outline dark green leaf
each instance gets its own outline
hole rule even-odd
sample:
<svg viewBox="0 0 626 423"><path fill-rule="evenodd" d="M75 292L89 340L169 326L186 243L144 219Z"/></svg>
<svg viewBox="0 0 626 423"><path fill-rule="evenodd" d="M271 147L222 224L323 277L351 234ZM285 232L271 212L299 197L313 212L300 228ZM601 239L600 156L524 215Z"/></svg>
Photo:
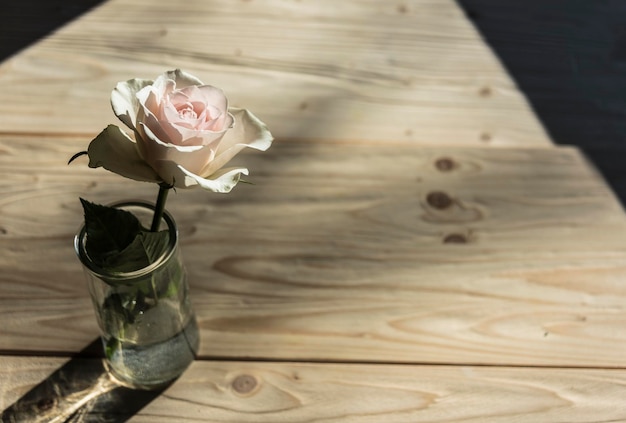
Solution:
<svg viewBox="0 0 626 423"><path fill-rule="evenodd" d="M87 239L86 248L92 259L97 262L102 262L109 256L120 252L130 245L142 228L140 223L136 217L129 212L122 210L93 203L80 198L84 210Z"/></svg>
<svg viewBox="0 0 626 423"><path fill-rule="evenodd" d="M128 246L123 250L116 254L107 256L104 264L109 271L114 272L129 272L141 269L155 262L163 253L167 247L169 239L169 232L166 230L157 232L153 232L142 230Z"/></svg>

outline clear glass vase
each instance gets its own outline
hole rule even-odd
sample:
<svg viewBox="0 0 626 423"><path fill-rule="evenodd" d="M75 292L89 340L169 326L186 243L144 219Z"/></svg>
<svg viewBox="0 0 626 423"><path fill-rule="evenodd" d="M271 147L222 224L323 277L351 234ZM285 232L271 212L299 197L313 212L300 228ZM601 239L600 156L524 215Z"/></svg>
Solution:
<svg viewBox="0 0 626 423"><path fill-rule="evenodd" d="M154 263L141 269L125 273L113 273L101 268L91 260L86 249L87 234L84 225L74 239L76 252L83 265L104 347L106 365L110 373L123 384L140 389L154 389L164 386L179 376L195 358L199 343L198 326L189 300L187 277L178 246L178 232L174 219L165 211L159 228L169 230L169 241L166 249ZM141 202L124 202L111 205L132 212L145 227L149 228L154 212L154 205Z"/></svg>

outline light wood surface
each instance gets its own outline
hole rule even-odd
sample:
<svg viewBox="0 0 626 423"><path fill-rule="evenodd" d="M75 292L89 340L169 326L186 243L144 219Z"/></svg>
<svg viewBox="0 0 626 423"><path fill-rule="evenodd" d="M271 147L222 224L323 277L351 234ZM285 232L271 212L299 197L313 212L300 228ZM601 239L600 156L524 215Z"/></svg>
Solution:
<svg viewBox="0 0 626 423"><path fill-rule="evenodd" d="M178 222L202 333L201 358L231 357L292 360L626 367L626 344L624 335L626 291L621 282L626 275L626 221L619 203L575 148L529 149L470 149L399 146L279 143L263 154L246 154L241 158L250 168L252 185L241 185L229 195L210 194L200 190L180 191L169 199L169 207ZM81 140L57 138L51 143L24 136L17 141L3 137L1 162L8 181L12 173L30 167L29 178L37 183L6 186L2 200L3 220L0 266L5 270L0 287L0 311L4 325L0 351L36 350L69 353L82 348L97 335L79 264L70 245L81 215L78 196L103 202L119 200L121 195L150 199L156 194L153 185L133 182L101 170L88 169L83 161L67 166L64 160L80 148Z"/></svg>
<svg viewBox="0 0 626 423"><path fill-rule="evenodd" d="M51 422L114 418L140 422L182 421L234 422L607 422L626 421L624 398L626 382L626 222L623 209L597 172L575 147L554 147L521 93L453 0L416 0L394 3L371 0L227 1L110 0L0 66L0 406L3 421ZM201 333L201 351L191 368L165 392L137 393L110 386L91 348L99 335L80 265L71 245L82 216L78 196L102 203L131 198L153 200L157 188L87 167L84 158L68 166L65 162L107 124L116 122L107 100L116 82L134 77L152 78L176 66L226 90L232 105L248 107L266 121L278 140L267 153L243 153L238 161L251 169L250 182L227 195L182 190L170 196L168 207L177 220Z"/></svg>
<svg viewBox="0 0 626 423"><path fill-rule="evenodd" d="M626 394L626 371L582 369L534 369L477 367L307 364L205 361L194 363L176 383L135 414L128 415L121 411L107 410L119 419L131 417L131 422L209 422L230 423L261 422L382 422L401 423L414 421L463 422L577 422L626 421L626 405L607 406L619 402ZM28 414L29 406L18 402L37 381L57 372L68 361L50 358L28 359L20 357L6 357L0 365L0 375L5 384L4 395L0 397L0 409L18 403ZM86 409L98 408L98 399L103 403L114 400L96 397L95 389ZM45 413L32 404L32 417L37 409L41 422L48 420ZM65 378L64 383L72 383L72 378Z"/></svg>
<svg viewBox="0 0 626 423"><path fill-rule="evenodd" d="M0 65L1 100L0 105L0 132L71 133L96 134L114 118L107 100L116 82L136 77L152 79L165 70L180 67L225 90L234 105L249 108L261 117L279 139L404 141L417 144L500 145L545 146L551 142L521 94L454 0L417 0L398 3L373 0L273 1L189 0L183 8L176 2L157 0L111 0L16 57Z"/></svg>

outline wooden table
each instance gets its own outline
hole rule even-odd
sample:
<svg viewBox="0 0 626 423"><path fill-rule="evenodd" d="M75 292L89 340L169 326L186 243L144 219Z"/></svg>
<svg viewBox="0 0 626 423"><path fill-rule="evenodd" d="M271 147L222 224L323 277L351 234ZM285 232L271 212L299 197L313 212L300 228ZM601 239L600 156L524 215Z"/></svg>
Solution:
<svg viewBox="0 0 626 423"><path fill-rule="evenodd" d="M76 421L193 422L583 422L626 421L626 226L623 210L602 179L576 148L553 146L521 94L452 0L378 1L214 1L112 0L0 65L0 407L6 421ZM150 78L178 66L227 91L233 105L248 107L268 123L277 140L269 152L242 154L255 185L240 185L228 196L181 190L167 204L179 224L201 336L199 357L182 377L163 392L99 391L98 331L79 263L72 250L72 239L81 219L79 195L103 203L124 198L154 199L156 188L77 163L67 166L66 161L114 118L107 101L115 82L133 77Z"/></svg>

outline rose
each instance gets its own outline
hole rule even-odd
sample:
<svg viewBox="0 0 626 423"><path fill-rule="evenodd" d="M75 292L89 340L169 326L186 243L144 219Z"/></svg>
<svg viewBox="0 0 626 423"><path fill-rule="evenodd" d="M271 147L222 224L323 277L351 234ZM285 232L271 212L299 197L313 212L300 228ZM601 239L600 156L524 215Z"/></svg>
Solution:
<svg viewBox="0 0 626 423"><path fill-rule="evenodd" d="M203 83L194 76L177 69L160 75L155 81L139 79L134 79L118 83L111 95L111 102L114 112L120 120L134 132L134 140L116 125L110 125L91 142L88 149L90 167L101 167L125 177L136 180L161 183L179 188L189 188L197 186L216 192L229 192L238 182L242 174L247 175L249 170L239 167L223 168L236 154L246 147L264 151L271 145L272 137L265 124L245 109L228 108L228 101L221 89Z"/></svg>

